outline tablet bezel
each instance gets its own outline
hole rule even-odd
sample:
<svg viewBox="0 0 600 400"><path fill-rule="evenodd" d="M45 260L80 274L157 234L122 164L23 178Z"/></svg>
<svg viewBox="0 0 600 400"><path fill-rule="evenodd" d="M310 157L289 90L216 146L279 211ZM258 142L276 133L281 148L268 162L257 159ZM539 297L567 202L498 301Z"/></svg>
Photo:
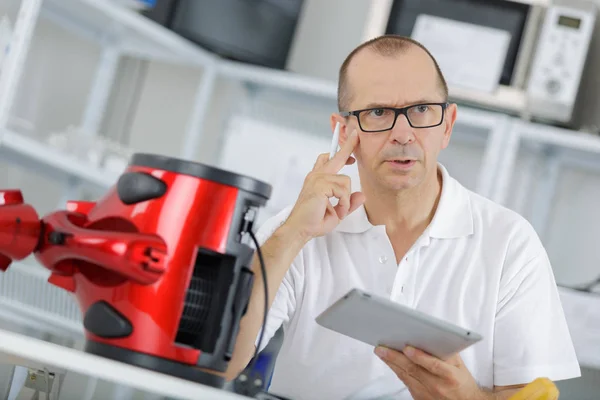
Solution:
<svg viewBox="0 0 600 400"><path fill-rule="evenodd" d="M323 327L373 346L382 345L401 351L406 345L411 345L420 349L441 359L445 359L475 344L483 339L480 334L426 314L385 298L354 288L335 302L314 319ZM387 326L386 332L366 332L361 326L367 318L372 328L375 319L375 330L379 326Z"/></svg>

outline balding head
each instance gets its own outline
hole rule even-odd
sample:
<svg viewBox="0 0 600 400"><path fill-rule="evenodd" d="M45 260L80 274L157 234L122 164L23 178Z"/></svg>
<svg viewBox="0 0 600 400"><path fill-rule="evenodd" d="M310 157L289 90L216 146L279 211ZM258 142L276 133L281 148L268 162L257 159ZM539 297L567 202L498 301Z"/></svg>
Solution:
<svg viewBox="0 0 600 400"><path fill-rule="evenodd" d="M358 56L374 56L394 58L400 57L414 51L419 51L426 55L431 62L433 74L432 78L436 79L440 93L446 101L448 94L448 86L436 60L426 48L418 42L410 38L396 35L385 35L373 39L362 44L353 50L347 57L340 68L338 83L338 107L340 111L347 110L352 99L353 93L349 78L352 64Z"/></svg>

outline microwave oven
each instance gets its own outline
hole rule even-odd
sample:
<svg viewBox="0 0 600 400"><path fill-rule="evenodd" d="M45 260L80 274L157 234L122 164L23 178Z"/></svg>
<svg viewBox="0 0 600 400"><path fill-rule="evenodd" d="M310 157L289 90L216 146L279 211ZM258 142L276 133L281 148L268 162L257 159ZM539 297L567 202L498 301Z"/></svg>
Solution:
<svg viewBox="0 0 600 400"><path fill-rule="evenodd" d="M434 26L443 38L436 38L444 46L452 40L464 40L466 49L473 36L465 36L464 32L453 35L452 27L470 26L483 32L487 29L505 34L506 39L498 49L493 48L497 42L491 40L485 49L488 54L499 54L501 58L496 63L497 75L491 76L494 85L491 90L482 90L464 85L449 85L450 96L453 101L514 114L527 119L575 129L600 132L600 75L600 30L597 21L597 4L592 0L377 0L372 2L366 18L362 39L367 40L385 33L414 37L417 21L425 16L433 21L442 21L446 30L442 32L435 22ZM459 73L461 60L456 59L457 66L443 73Z"/></svg>

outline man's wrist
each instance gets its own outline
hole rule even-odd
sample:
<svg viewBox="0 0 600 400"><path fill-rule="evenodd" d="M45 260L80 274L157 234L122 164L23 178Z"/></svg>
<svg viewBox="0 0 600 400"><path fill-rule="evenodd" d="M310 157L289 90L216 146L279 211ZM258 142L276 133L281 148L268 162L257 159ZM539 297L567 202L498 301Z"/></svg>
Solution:
<svg viewBox="0 0 600 400"><path fill-rule="evenodd" d="M277 240L279 242L284 243L291 247L294 250L300 251L312 238L302 232L291 224L286 221L275 231L273 235Z"/></svg>
<svg viewBox="0 0 600 400"><path fill-rule="evenodd" d="M499 400L502 398L497 395L499 394L490 389L486 388L479 388L479 393L475 400Z"/></svg>
<svg viewBox="0 0 600 400"><path fill-rule="evenodd" d="M480 396L475 400L508 400L512 398L512 396L519 392L520 389L507 389L499 391L494 390L486 388L480 388Z"/></svg>

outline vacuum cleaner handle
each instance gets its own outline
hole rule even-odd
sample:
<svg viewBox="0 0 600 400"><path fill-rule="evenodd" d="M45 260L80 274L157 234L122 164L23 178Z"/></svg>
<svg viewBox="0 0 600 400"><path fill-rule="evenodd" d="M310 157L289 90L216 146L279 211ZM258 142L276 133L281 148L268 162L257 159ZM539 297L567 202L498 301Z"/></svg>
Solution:
<svg viewBox="0 0 600 400"><path fill-rule="evenodd" d="M74 261L81 261L101 267L121 275L137 283L146 285L155 283L162 275L166 268L167 246L160 236L133 232L112 231L84 228L87 218L84 214L65 211L58 211L48 215L43 219L44 229L44 235L42 243L36 252L36 257L41 263L54 272L69 275L73 273Z"/></svg>
<svg viewBox="0 0 600 400"><path fill-rule="evenodd" d="M13 260L22 260L34 252L40 239L41 229L41 223L37 213L33 207L28 204L24 204L22 194L20 190L5 190L0 192L0 270L3 271L7 270Z"/></svg>

